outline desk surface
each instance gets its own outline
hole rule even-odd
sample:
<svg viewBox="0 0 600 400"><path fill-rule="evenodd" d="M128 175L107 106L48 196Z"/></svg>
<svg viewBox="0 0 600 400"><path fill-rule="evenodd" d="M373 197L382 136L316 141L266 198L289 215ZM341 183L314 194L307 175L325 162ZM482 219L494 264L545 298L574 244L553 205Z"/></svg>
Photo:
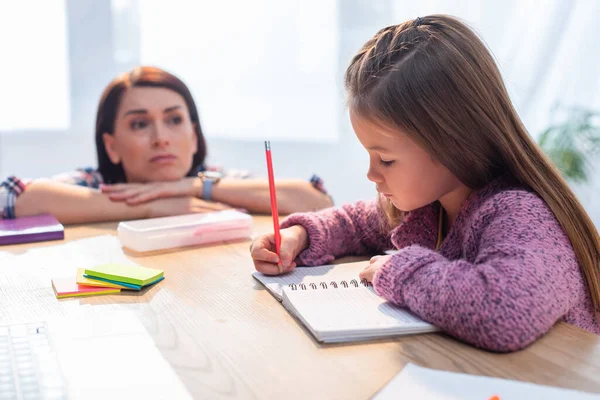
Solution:
<svg viewBox="0 0 600 400"><path fill-rule="evenodd" d="M90 313L99 310L125 309L136 312L164 356L176 371L194 398L317 398L364 399L373 395L409 362L437 369L508 378L600 393L600 337L565 323L558 323L550 333L525 350L511 354L495 354L479 350L437 333L348 345L321 345L250 275L254 270L248 249L250 242L246 241L145 256L130 256L134 261L144 266L165 269L166 280L144 292L76 299L56 300L49 282L29 277L8 277L0 274L0 322L55 315ZM66 241L92 236L116 233L116 223L66 227ZM0 251L19 254L33 247L56 245L62 242L43 243L0 247ZM255 217L254 230L258 234L273 228L270 217Z"/></svg>

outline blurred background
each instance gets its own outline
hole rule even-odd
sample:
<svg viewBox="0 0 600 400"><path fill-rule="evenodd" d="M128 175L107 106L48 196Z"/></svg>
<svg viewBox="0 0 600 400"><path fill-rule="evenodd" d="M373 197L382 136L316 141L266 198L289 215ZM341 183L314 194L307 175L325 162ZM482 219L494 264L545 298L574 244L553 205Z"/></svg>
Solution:
<svg viewBox="0 0 600 400"><path fill-rule="evenodd" d="M231 168L241 168L266 176L263 140L271 139L276 177L308 178L314 172L322 177L336 204L375 197L374 185L365 178L369 159L352 133L344 103L343 72L356 51L380 28L431 13L445 13L460 17L479 33L495 55L515 105L530 133L563 171L596 225L600 227L600 126L597 113L600 108L600 53L598 49L600 2L593 0L516 1L405 0L254 0L250 1L120 0L0 0L0 180L9 175L34 178L96 165L93 136L96 108L101 92L113 77L138 65L155 65L176 74L189 86L198 104L203 129L208 141L209 163Z"/></svg>

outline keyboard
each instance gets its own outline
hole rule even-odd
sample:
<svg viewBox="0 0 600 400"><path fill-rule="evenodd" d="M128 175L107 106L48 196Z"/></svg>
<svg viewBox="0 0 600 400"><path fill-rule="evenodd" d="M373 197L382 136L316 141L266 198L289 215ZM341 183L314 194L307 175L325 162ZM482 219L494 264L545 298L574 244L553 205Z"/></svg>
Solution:
<svg viewBox="0 0 600 400"><path fill-rule="evenodd" d="M60 400L67 399L67 392L56 354L53 350L46 323L28 323L0 326L0 400Z"/></svg>

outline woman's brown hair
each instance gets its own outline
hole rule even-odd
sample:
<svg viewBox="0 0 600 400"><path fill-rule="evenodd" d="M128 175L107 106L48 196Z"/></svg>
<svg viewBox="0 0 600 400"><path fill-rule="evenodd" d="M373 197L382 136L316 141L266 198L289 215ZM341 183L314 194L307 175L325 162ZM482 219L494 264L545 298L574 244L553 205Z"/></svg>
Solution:
<svg viewBox="0 0 600 400"><path fill-rule="evenodd" d="M462 182L471 189L479 189L501 174L508 174L537 193L549 206L570 240L585 278L596 313L600 310L600 237L593 223L563 178L529 135L512 104L498 68L486 46L470 28L455 18L444 15L431 15L382 29L361 48L346 71L345 81L350 109L363 117L397 128L407 134L431 155L445 166ZM389 200L381 199L380 203L392 226L397 225L403 216Z"/></svg>
<svg viewBox="0 0 600 400"><path fill-rule="evenodd" d="M122 97L126 90L132 87L153 87L170 89L182 96L187 106L197 139L197 151L193 157L192 166L187 175L194 176L198 169L202 169L207 153L205 140L201 128L197 108L190 91L184 83L177 77L159 68L147 66L141 66L119 76L112 81L105 89L101 97L98 108L96 120L95 138L98 164L98 170L101 174L105 183L126 183L126 177L121 164L113 164L109 158L102 139L103 133L113 134L116 118Z"/></svg>

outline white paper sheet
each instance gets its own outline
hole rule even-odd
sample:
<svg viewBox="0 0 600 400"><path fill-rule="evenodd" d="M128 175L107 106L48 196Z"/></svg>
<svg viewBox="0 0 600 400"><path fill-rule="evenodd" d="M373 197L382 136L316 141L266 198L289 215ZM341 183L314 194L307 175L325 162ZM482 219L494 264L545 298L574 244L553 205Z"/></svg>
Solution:
<svg viewBox="0 0 600 400"><path fill-rule="evenodd" d="M591 394L582 392L509 380L448 372L420 367L413 364L407 364L401 372L395 377L379 392L372 399L377 400L393 400L400 399L423 400L487 400L497 395L500 400L590 400L600 400L600 395Z"/></svg>

